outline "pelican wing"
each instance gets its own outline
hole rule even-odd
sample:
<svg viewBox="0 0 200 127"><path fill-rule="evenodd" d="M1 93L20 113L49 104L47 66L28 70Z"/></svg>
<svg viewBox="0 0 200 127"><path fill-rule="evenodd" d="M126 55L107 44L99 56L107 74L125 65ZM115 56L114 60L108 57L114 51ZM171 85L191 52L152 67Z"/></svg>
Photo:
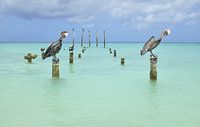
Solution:
<svg viewBox="0 0 200 127"><path fill-rule="evenodd" d="M60 42L58 43L54 43L56 44L52 45L53 49L53 53L54 55L58 53L59 53L59 52L62 47L62 43Z"/></svg>
<svg viewBox="0 0 200 127"><path fill-rule="evenodd" d="M155 40L155 37L153 35L145 44L142 49L141 51L141 55L143 55L147 52L148 52L152 45Z"/></svg>
<svg viewBox="0 0 200 127"><path fill-rule="evenodd" d="M48 57L50 52L51 52L52 48L52 46L54 43L54 42L50 44L46 50L44 56Z"/></svg>

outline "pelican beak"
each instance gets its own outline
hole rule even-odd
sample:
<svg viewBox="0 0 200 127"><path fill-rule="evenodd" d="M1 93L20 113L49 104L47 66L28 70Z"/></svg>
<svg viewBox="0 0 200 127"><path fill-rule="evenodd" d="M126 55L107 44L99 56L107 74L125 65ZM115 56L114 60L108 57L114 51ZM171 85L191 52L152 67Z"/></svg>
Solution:
<svg viewBox="0 0 200 127"><path fill-rule="evenodd" d="M169 35L171 33L170 29L166 29L161 33L161 37L163 37Z"/></svg>
<svg viewBox="0 0 200 127"><path fill-rule="evenodd" d="M171 32L170 29L166 29L167 35L170 35Z"/></svg>
<svg viewBox="0 0 200 127"><path fill-rule="evenodd" d="M66 31L65 31L61 32L61 34L62 38L66 38L68 36L68 32Z"/></svg>

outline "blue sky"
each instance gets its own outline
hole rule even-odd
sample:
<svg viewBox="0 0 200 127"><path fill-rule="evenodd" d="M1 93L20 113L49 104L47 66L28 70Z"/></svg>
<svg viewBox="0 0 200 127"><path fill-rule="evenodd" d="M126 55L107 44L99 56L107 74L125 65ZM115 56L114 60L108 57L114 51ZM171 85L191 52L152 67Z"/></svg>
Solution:
<svg viewBox="0 0 200 127"><path fill-rule="evenodd" d="M93 41L95 38L95 32L98 30L100 41L103 41L103 30L106 30L107 34L107 41L114 41L143 42L149 39L152 35L159 37L161 32L166 28L171 28L171 35L165 38L164 41L183 42L191 41L194 42L200 42L200 0L34 0L30 1L24 0L0 0L0 42L49 42L57 39L61 31L66 30L70 33L66 41L71 41L72 35L72 28L75 28L75 41L80 41L81 32L81 28L90 29ZM86 31L85 36L86 41L88 37Z"/></svg>

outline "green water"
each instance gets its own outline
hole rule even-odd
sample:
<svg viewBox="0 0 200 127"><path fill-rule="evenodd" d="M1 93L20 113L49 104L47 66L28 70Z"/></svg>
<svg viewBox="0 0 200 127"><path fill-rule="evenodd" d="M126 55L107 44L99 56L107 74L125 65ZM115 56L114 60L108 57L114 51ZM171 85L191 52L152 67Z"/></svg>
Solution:
<svg viewBox="0 0 200 127"><path fill-rule="evenodd" d="M62 51L57 55L60 59L60 79L51 79L51 58L42 61L40 54L40 48L49 45L40 43L32 44L13 44L0 44L0 127L200 127L200 44L196 43L163 43L154 51L158 56L158 79L155 83L149 80L149 53L142 57L138 54L143 45L142 43L122 43L118 44L114 43L109 44L106 46L117 50L117 56L115 59L108 49L104 49L101 43L97 49L94 44L83 54L81 60L77 57L80 50L80 44L76 45L74 56L75 57L73 66L68 64L69 53L67 49L68 45L64 43ZM36 53L40 56L30 64L22 58L28 52ZM121 57L125 57L125 65L121 67L120 62Z"/></svg>

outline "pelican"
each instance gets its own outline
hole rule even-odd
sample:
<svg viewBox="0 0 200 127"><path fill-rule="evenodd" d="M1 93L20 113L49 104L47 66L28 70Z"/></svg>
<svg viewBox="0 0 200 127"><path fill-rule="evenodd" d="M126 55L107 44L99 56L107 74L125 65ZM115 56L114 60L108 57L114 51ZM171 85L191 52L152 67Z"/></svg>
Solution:
<svg viewBox="0 0 200 127"><path fill-rule="evenodd" d="M62 33L61 31L61 37L55 42L51 43L47 49L46 50L43 56L41 57L44 59L48 57L53 56L54 59L56 59L56 54L59 53L59 52L62 47L62 45L63 39L67 37L68 36L68 32L67 31L63 31Z"/></svg>
<svg viewBox="0 0 200 127"><path fill-rule="evenodd" d="M152 52L152 50L158 46L163 38L164 37L170 34L170 29L165 29L161 34L161 35L159 39L155 39L155 37L153 36L147 41L143 47L143 48L140 53L141 55L141 56L148 52L148 50L151 54L151 56L156 57Z"/></svg>

